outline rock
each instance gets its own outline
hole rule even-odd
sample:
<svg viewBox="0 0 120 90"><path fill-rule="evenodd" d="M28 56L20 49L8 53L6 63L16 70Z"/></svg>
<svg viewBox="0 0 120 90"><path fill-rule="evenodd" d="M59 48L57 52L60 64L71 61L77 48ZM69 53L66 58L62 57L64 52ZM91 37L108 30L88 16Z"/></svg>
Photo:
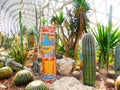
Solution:
<svg viewBox="0 0 120 90"><path fill-rule="evenodd" d="M64 77L60 79L55 81L56 82L52 83L49 89L50 90L96 90L92 87L83 85L84 84L80 83L81 82L76 79L77 78L71 77Z"/></svg>
<svg viewBox="0 0 120 90"><path fill-rule="evenodd" d="M75 60L68 58L64 58L62 59L57 59L57 70L60 74L65 75L70 75L71 72L73 68L75 61Z"/></svg>
<svg viewBox="0 0 120 90"><path fill-rule="evenodd" d="M107 76L109 78L116 79L117 76L116 75L115 71L108 71Z"/></svg>
<svg viewBox="0 0 120 90"><path fill-rule="evenodd" d="M57 53L56 55L56 59L62 59L63 58L63 54L61 53Z"/></svg>
<svg viewBox="0 0 120 90"><path fill-rule="evenodd" d="M76 78L76 79L80 79L81 74L80 71L73 71L72 74L72 76Z"/></svg>
<svg viewBox="0 0 120 90"><path fill-rule="evenodd" d="M96 66L96 71L99 72L99 68L100 67Z"/></svg>
<svg viewBox="0 0 120 90"><path fill-rule="evenodd" d="M106 81L106 86L109 87L115 87L115 81L113 79L109 79L109 77Z"/></svg>
<svg viewBox="0 0 120 90"><path fill-rule="evenodd" d="M75 71L80 71L80 66L75 66L75 70L74 68Z"/></svg>
<svg viewBox="0 0 120 90"><path fill-rule="evenodd" d="M6 86L2 84L1 86L0 84L0 90L2 89L6 89L7 87Z"/></svg>
<svg viewBox="0 0 120 90"><path fill-rule="evenodd" d="M100 73L98 72L96 72L96 79L100 79Z"/></svg>

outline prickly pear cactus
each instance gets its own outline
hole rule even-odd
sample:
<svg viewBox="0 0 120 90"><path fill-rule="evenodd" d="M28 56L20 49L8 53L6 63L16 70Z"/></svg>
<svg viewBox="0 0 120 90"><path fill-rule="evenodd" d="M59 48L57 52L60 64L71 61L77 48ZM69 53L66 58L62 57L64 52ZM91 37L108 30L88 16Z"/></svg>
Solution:
<svg viewBox="0 0 120 90"><path fill-rule="evenodd" d="M25 90L48 90L47 86L46 85L43 81L39 80L34 80L36 81L33 81L26 86Z"/></svg>
<svg viewBox="0 0 120 90"><path fill-rule="evenodd" d="M92 34L89 33L85 35L84 36L82 40L82 49L83 61L83 65L82 63L83 67L82 70L83 68L83 81L85 85L94 86L96 74L96 62L95 47L94 39L92 35Z"/></svg>
<svg viewBox="0 0 120 90"><path fill-rule="evenodd" d="M120 71L120 45L119 43L116 47L115 53L115 57L114 70L118 71L119 69Z"/></svg>
<svg viewBox="0 0 120 90"><path fill-rule="evenodd" d="M0 69L0 80L9 78L10 77L11 77L13 72L11 68L9 67L3 67L1 68Z"/></svg>
<svg viewBox="0 0 120 90"><path fill-rule="evenodd" d="M22 86L26 85L30 82L33 81L33 75L30 71L26 70L22 70L18 72L17 73L15 76L14 80L14 84L17 86Z"/></svg>

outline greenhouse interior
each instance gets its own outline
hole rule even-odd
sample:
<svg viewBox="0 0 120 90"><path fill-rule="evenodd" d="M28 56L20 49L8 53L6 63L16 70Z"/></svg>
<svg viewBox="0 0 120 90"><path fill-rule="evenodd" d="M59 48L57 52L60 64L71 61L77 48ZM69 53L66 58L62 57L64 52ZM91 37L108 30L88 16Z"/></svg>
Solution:
<svg viewBox="0 0 120 90"><path fill-rule="evenodd" d="M120 7L120 1L118 0L64 0L0 0L0 90L120 90L120 49L120 13L119 11Z"/></svg>

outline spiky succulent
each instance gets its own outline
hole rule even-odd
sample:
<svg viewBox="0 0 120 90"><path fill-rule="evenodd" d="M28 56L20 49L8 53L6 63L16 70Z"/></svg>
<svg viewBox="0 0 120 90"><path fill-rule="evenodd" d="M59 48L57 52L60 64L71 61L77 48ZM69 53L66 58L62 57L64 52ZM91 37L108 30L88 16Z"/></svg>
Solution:
<svg viewBox="0 0 120 90"><path fill-rule="evenodd" d="M0 69L0 81L2 79L6 79L12 76L13 71L12 70L10 67L3 67L1 68Z"/></svg>
<svg viewBox="0 0 120 90"><path fill-rule="evenodd" d="M118 76L116 80L116 87L117 89L115 90L120 90L120 76Z"/></svg>
<svg viewBox="0 0 120 90"><path fill-rule="evenodd" d="M14 84L17 86L23 86L28 84L29 82L33 81L33 75L30 71L26 70L22 70L18 72L17 72L14 79Z"/></svg>
<svg viewBox="0 0 120 90"><path fill-rule="evenodd" d="M48 90L47 86L46 85L43 81L39 80L34 80L36 81L33 81L26 86L25 90Z"/></svg>

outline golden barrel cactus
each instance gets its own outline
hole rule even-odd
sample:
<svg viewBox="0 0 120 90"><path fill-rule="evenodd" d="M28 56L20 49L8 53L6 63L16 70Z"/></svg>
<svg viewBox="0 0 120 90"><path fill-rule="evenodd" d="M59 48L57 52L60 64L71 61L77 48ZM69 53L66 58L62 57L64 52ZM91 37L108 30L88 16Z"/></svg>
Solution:
<svg viewBox="0 0 120 90"><path fill-rule="evenodd" d="M1 68L0 69L0 80L9 78L10 77L11 77L13 72L11 68L9 67L3 67Z"/></svg>
<svg viewBox="0 0 120 90"><path fill-rule="evenodd" d="M46 85L43 81L39 80L34 80L36 81L33 81L26 86L25 90L48 90L47 86Z"/></svg>
<svg viewBox="0 0 120 90"><path fill-rule="evenodd" d="M17 72L14 79L14 84L17 86L23 86L28 84L29 82L33 81L33 75L30 71L26 70L22 70L18 72Z"/></svg>

